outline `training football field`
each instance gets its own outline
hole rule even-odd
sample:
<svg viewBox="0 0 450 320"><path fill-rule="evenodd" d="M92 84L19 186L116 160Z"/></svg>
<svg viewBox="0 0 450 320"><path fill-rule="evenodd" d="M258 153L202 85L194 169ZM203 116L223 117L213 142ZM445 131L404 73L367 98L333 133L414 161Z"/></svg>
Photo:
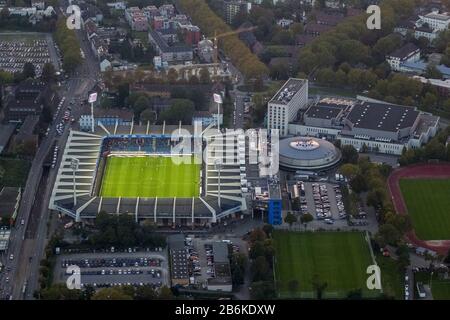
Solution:
<svg viewBox="0 0 450 320"><path fill-rule="evenodd" d="M380 295L380 290L371 290L367 289L366 281L369 276L366 272L367 267L373 264L368 244L363 233L357 232L294 232L276 231L274 235L276 255L275 272L276 286L280 298L317 298L317 287L313 283L326 284L323 298L345 298L350 291L361 289L363 297L375 297ZM291 285L294 280L298 286Z"/></svg>
<svg viewBox="0 0 450 320"><path fill-rule="evenodd" d="M450 179L401 179L399 183L402 194L415 231L418 238L422 240L446 240L450 239Z"/></svg>
<svg viewBox="0 0 450 320"><path fill-rule="evenodd" d="M163 156L125 157L112 156L107 158L106 166L101 185L100 195L104 197L127 197L131 198L140 197L156 198L154 197L169 198L177 197L184 198L195 197L199 196L200 180L200 164L193 164L194 160L193 156L188 156L184 157L191 162L178 164L173 162L171 157ZM181 156L176 158L180 160Z"/></svg>

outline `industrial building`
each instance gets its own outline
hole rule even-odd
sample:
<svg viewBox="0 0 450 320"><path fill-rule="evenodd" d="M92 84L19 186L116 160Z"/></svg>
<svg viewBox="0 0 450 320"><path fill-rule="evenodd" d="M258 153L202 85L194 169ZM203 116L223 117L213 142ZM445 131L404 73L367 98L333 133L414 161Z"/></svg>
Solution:
<svg viewBox="0 0 450 320"><path fill-rule="evenodd" d="M425 112L420 112L417 108L390 104L380 101L362 98L358 99L324 98L312 104L306 111L301 113L298 120L289 124L289 134L325 138L329 140L340 140L342 145L352 145L358 150L365 148L370 151L396 155L400 155L404 147L409 148L420 147L436 134L439 124L439 117Z"/></svg>

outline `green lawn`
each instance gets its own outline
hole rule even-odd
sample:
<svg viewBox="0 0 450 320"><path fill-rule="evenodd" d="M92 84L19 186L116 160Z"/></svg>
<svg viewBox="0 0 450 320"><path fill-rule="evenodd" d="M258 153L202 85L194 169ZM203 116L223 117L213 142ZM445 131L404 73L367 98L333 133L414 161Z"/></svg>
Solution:
<svg viewBox="0 0 450 320"><path fill-rule="evenodd" d="M431 284L431 289L434 300L450 300L450 280L439 279L434 274ZM426 285L430 285L430 274L425 272L419 272L415 274L415 282L421 282ZM417 290L415 287L415 293Z"/></svg>
<svg viewBox="0 0 450 320"><path fill-rule="evenodd" d="M368 266L373 264L368 246L363 233L351 232L317 232L313 233L276 231L274 235L276 254L276 260L275 273L277 290L281 298L316 298L312 282L316 274L321 282L327 282L324 298L345 298L350 290L362 289L364 297L374 297L380 294L379 290L369 291L366 286L367 275L366 270ZM291 280L297 280L299 285L297 292L291 292L288 285Z"/></svg>
<svg viewBox="0 0 450 320"><path fill-rule="evenodd" d="M107 159L106 167L103 178L100 194L104 197L147 197L151 198L158 197L167 198L178 197L182 198L195 197L199 196L200 174L200 164L193 164L193 156L189 156L183 157L187 160L192 160L191 163L185 163L177 164L173 162L171 157L159 156L133 157L120 157L114 156Z"/></svg>
<svg viewBox="0 0 450 320"><path fill-rule="evenodd" d="M445 240L450 239L450 179L402 179L400 182L400 187L410 216L417 236L423 240Z"/></svg>

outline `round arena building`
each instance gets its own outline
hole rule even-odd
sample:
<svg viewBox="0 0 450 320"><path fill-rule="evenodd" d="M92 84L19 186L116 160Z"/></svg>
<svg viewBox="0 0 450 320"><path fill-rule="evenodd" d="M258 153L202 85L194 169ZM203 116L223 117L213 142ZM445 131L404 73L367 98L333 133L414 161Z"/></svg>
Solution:
<svg viewBox="0 0 450 320"><path fill-rule="evenodd" d="M341 151L331 143L322 139L311 137L292 137L281 140L279 144L279 161L280 167L290 170L325 170L332 167L338 163L341 158Z"/></svg>

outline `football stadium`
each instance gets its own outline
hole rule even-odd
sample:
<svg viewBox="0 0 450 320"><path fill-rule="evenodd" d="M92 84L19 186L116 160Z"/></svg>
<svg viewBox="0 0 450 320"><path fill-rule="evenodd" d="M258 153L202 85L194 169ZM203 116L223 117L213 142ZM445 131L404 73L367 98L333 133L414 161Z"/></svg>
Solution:
<svg viewBox="0 0 450 320"><path fill-rule="evenodd" d="M250 164L246 152L248 145L243 134L234 133L223 136L211 126L197 130L192 126L145 125L115 126L108 127L101 124L92 132L71 129L64 149L50 201L49 208L78 220L87 222L101 212L133 215L136 221L149 219L158 226L180 227L178 226L204 227L218 222L222 219L248 213L247 198L255 189L248 187L247 172L254 176L255 164Z"/></svg>

